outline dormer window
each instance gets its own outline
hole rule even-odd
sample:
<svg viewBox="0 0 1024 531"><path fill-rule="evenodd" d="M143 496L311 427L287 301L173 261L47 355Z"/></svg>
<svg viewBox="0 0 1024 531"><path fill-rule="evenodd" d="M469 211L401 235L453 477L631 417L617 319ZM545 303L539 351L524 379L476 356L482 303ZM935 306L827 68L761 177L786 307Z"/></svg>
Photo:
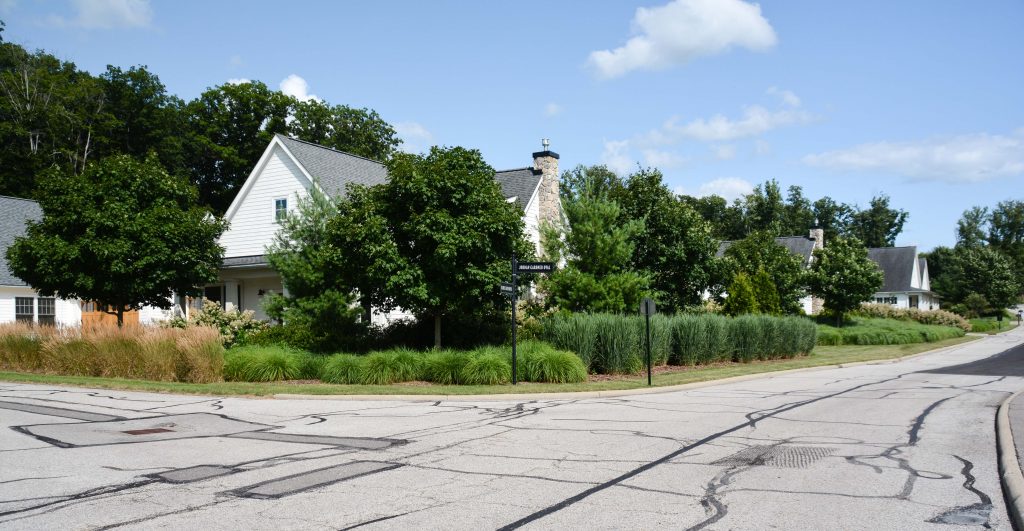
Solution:
<svg viewBox="0 0 1024 531"><path fill-rule="evenodd" d="M279 198L274 200L274 217L275 221L279 223L283 221L287 218L288 211L287 206L287 198Z"/></svg>

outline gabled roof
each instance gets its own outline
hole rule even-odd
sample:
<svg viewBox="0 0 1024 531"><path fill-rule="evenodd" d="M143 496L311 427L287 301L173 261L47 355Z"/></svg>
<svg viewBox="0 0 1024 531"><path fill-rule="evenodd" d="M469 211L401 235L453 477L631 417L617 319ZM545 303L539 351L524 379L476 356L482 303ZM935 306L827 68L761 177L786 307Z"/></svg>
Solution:
<svg viewBox="0 0 1024 531"><path fill-rule="evenodd" d="M919 288L913 287L913 276L915 268L915 264L919 259L916 246L868 248L868 256L872 261L876 262L883 273L884 277L883 286L877 291L885 292L923 291Z"/></svg>
<svg viewBox="0 0 1024 531"><path fill-rule="evenodd" d="M529 167L523 168L500 171L496 172L495 177L501 187L504 197L508 199L515 198L520 207L525 210L534 192L541 182L542 173Z"/></svg>
<svg viewBox="0 0 1024 531"><path fill-rule="evenodd" d="M0 286L27 286L27 283L16 277L9 270L6 259L6 251L13 243L16 237L24 235L26 228L26 220L38 221L42 219L42 210L35 201L4 196L0 196Z"/></svg>
<svg viewBox="0 0 1024 531"><path fill-rule="evenodd" d="M801 236L791 236L787 237L779 237L774 239L775 243L784 247L793 254L801 258L805 265L809 263L814 249L815 240ZM734 242L732 241L722 241L715 256L720 258L724 256L725 252Z"/></svg>
<svg viewBox="0 0 1024 531"><path fill-rule="evenodd" d="M339 151L316 144L277 134L275 135L304 169L317 180L325 192L333 196L344 195L347 185L356 184L371 186L384 183L387 178L387 171L382 163L366 158Z"/></svg>

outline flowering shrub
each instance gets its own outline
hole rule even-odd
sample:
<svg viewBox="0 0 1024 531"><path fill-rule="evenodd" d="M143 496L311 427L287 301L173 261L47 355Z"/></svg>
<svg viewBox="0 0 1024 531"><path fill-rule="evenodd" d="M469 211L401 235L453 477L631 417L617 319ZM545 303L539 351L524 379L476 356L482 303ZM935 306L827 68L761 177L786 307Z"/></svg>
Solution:
<svg viewBox="0 0 1024 531"><path fill-rule="evenodd" d="M189 326L201 326L212 327L218 330L224 347L228 348L242 340L247 336L267 329L269 325L263 321L255 319L253 310L239 311L235 308L224 310L216 301L206 300L201 311L195 313L187 320L177 317L169 321L167 325L174 328L185 328Z"/></svg>
<svg viewBox="0 0 1024 531"><path fill-rule="evenodd" d="M885 304L863 303L855 313L866 317L887 318L891 319L910 320L923 324L939 325L959 328L966 332L971 331L971 325L966 319L959 315L945 310L922 310L914 308L904 309Z"/></svg>

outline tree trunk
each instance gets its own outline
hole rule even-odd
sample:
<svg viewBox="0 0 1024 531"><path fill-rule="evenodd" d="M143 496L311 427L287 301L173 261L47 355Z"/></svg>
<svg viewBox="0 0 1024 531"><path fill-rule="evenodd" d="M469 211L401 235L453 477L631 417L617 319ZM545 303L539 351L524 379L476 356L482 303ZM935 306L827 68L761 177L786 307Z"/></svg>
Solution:
<svg viewBox="0 0 1024 531"><path fill-rule="evenodd" d="M372 323L372 308L369 302L365 300L361 302L363 312L363 316L364 322L368 325Z"/></svg>
<svg viewBox="0 0 1024 531"><path fill-rule="evenodd" d="M837 312L836 317L836 324L837 328L841 328L842 326L843 318L843 314L839 312Z"/></svg>
<svg viewBox="0 0 1024 531"><path fill-rule="evenodd" d="M440 313L434 315L434 349L441 349L441 317Z"/></svg>
<svg viewBox="0 0 1024 531"><path fill-rule="evenodd" d="M119 305L117 309L117 325L119 329L123 328L124 308L124 306Z"/></svg>

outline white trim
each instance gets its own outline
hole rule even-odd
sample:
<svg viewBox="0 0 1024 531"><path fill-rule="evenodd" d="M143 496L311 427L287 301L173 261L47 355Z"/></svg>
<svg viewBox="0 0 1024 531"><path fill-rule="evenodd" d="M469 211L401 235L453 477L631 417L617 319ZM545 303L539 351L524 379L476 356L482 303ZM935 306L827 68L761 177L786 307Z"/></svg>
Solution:
<svg viewBox="0 0 1024 531"><path fill-rule="evenodd" d="M247 195L253 186L257 176L261 174L263 170L269 161L275 145L281 147L282 150L295 164L299 168L303 175L311 185L316 185L323 193L323 189L317 184L315 180L279 138L277 134L275 134L266 148L252 171L237 193L234 199L225 213L224 220L230 223L244 199Z"/></svg>
<svg viewBox="0 0 1024 531"><path fill-rule="evenodd" d="M543 174L532 192L528 202L524 206L523 212L526 213L537 198L539 194L538 193L540 186L543 181ZM511 199L516 199L519 197L515 196ZM538 226L539 229L539 223Z"/></svg>

